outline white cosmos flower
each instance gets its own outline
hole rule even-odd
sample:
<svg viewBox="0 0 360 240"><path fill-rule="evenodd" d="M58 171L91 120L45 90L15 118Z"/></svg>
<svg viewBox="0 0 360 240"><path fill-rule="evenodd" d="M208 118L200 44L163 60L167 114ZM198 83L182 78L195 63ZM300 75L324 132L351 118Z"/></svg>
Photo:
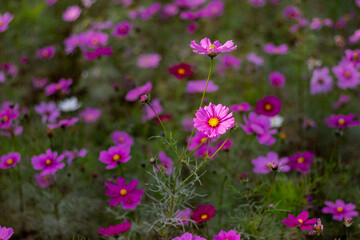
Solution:
<svg viewBox="0 0 360 240"><path fill-rule="evenodd" d="M281 127L284 120L283 117L282 117L278 115L270 118L271 123L271 127L277 128Z"/></svg>
<svg viewBox="0 0 360 240"><path fill-rule="evenodd" d="M61 111L65 112L69 112L74 111L80 108L82 105L83 104L79 103L77 97L72 97L67 99L66 99L60 102L59 103L58 105L61 110Z"/></svg>

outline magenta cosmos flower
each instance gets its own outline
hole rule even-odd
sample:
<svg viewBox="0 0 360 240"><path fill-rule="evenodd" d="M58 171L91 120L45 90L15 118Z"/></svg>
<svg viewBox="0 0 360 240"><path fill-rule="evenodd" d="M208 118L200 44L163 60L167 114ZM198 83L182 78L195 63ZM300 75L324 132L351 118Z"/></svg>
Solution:
<svg viewBox="0 0 360 240"><path fill-rule="evenodd" d="M57 152L52 152L52 150L48 149L45 154L41 154L37 156L33 156L31 160L34 169L37 170L42 170L41 174L45 175L50 174L55 174L58 170L63 168L66 165L63 163L59 163L64 159L64 155L59 155L59 157Z"/></svg>
<svg viewBox="0 0 360 240"><path fill-rule="evenodd" d="M111 169L116 168L117 164L121 162L122 163L124 163L130 160L131 158L131 156L129 156L130 152L130 147L128 146L114 146L116 147L111 147L107 150L109 151L101 151L100 153L99 160L107 165L106 169Z"/></svg>
<svg viewBox="0 0 360 240"><path fill-rule="evenodd" d="M344 128L346 127L351 127L356 126L360 124L360 121L358 120L354 120L355 117L354 114L349 114L345 116L345 115L340 114L338 115L331 115L330 118L326 118L323 122L327 123L327 127L332 128L346 129Z"/></svg>
<svg viewBox="0 0 360 240"><path fill-rule="evenodd" d="M313 159L315 156L316 155L309 151L307 151L303 153L302 152L298 152L294 155L289 156L289 161L288 165L290 166L292 170L296 170L303 174L309 173L310 169L309 167L313 164L312 158Z"/></svg>
<svg viewBox="0 0 360 240"><path fill-rule="evenodd" d="M236 45L234 46L233 40L227 41L223 46L218 40L213 43L211 43L210 39L206 38L205 38L200 41L200 45L195 42L195 40L191 41L190 47L193 48L193 52L203 55L207 55L212 58L217 56L219 54L225 52L230 52L236 49L237 47Z"/></svg>
<svg viewBox="0 0 360 240"><path fill-rule="evenodd" d="M46 47L45 47L41 49L37 50L37 54L38 58L43 59L51 59L55 54L55 47L53 46L48 46Z"/></svg>
<svg viewBox="0 0 360 240"><path fill-rule="evenodd" d="M239 70L240 68L241 63L241 59L240 59L229 54L226 54L218 60L220 60L220 62L217 66L217 69L220 75L225 75L226 71L226 70L231 69L235 71Z"/></svg>
<svg viewBox="0 0 360 240"><path fill-rule="evenodd" d="M288 46L286 44L282 44L278 46L277 46L272 43L266 43L263 48L264 52L265 52L272 55L284 55L288 53Z"/></svg>
<svg viewBox="0 0 360 240"><path fill-rule="evenodd" d="M301 14L298 8L295 7L290 5L291 6L287 6L284 10L283 13L284 17L290 20L295 20L301 17Z"/></svg>
<svg viewBox="0 0 360 240"><path fill-rule="evenodd" d="M173 169L173 164L172 159L168 157L165 153L166 152L160 152L158 155L159 160L159 164L156 165L156 168L154 165L154 171L156 172L161 169L163 168L165 172L166 175L170 175Z"/></svg>
<svg viewBox="0 0 360 240"><path fill-rule="evenodd" d="M312 227L316 222L317 221L316 218L312 219L308 219L309 214L306 210L298 215L298 217L296 217L290 214L288 214L288 218L281 221L283 223L288 227L291 228L296 227L300 227L301 230L308 230L312 229Z"/></svg>
<svg viewBox="0 0 360 240"><path fill-rule="evenodd" d="M98 231L101 235L110 236L118 235L125 232L129 230L131 226L131 223L127 221L121 224L118 224L113 226L111 225L107 228L100 228Z"/></svg>
<svg viewBox="0 0 360 240"><path fill-rule="evenodd" d="M57 108L55 102L48 102L50 103L43 102L39 103L41 104L35 106L35 112L41 115L42 115L42 123L46 123L47 121L51 123L55 123L60 115L60 109Z"/></svg>
<svg viewBox="0 0 360 240"><path fill-rule="evenodd" d="M40 89L45 88L43 87L47 84L48 80L47 78L38 78L34 77L33 79L32 77L32 81L34 89Z"/></svg>
<svg viewBox="0 0 360 240"><path fill-rule="evenodd" d="M211 138L207 139L208 137L208 135L207 135L202 132L197 132L193 138L192 138L190 143L189 146L188 150L193 150L197 147L202 143L210 142L211 140ZM187 142L189 142L190 138L191 137L188 137Z"/></svg>
<svg viewBox="0 0 360 240"><path fill-rule="evenodd" d="M113 198L112 199L108 201L109 205L112 206L116 206L121 203L121 207L124 209L135 209L138 204L139 206L143 193L144 195L144 191L140 189L134 189L136 188L138 184L138 180L134 179L129 182L129 184L126 184L126 182L124 178L121 177L117 178L117 184L113 184L109 182L105 183L107 188L105 192L106 196Z"/></svg>
<svg viewBox="0 0 360 240"><path fill-rule="evenodd" d="M344 217L353 217L358 216L358 212L355 210L356 206L356 205L351 203L345 204L343 200L339 200L339 199L335 201L335 203L329 201L325 201L326 208L325 206L321 211L326 214L333 214L333 219L338 221L342 221Z"/></svg>
<svg viewBox="0 0 360 240"><path fill-rule="evenodd" d="M176 65L174 65L168 68L169 73L173 75L178 79L182 79L189 76L193 75L194 73L191 69L191 65L181 62L180 64Z"/></svg>
<svg viewBox="0 0 360 240"><path fill-rule="evenodd" d="M279 172L286 172L290 170L290 167L287 165L289 161L288 158L284 157L279 159L279 157L277 153L273 152L268 152L266 156L260 156L256 158L251 161L254 166L253 172L255 173L266 174L272 171L273 167L276 166Z"/></svg>
<svg viewBox="0 0 360 240"><path fill-rule="evenodd" d="M82 11L82 10L79 6L73 5L75 6L69 6L63 14L63 20L69 22L70 22L74 21L78 19Z"/></svg>
<svg viewBox="0 0 360 240"><path fill-rule="evenodd" d="M132 25L131 23L127 21L123 21L115 26L112 35L115 37L121 38L125 38L129 36L133 26Z"/></svg>
<svg viewBox="0 0 360 240"><path fill-rule="evenodd" d="M92 123L96 121L100 116L101 114L101 110L96 108L86 108L85 110L80 113L81 120L82 119L83 119L85 123Z"/></svg>
<svg viewBox="0 0 360 240"><path fill-rule="evenodd" d="M284 75L282 73L278 72L273 72L269 74L269 80L271 85L276 88L282 88L284 86L286 79Z"/></svg>
<svg viewBox="0 0 360 240"><path fill-rule="evenodd" d="M192 210L189 208L187 208L183 210L178 210L174 215L175 218L179 219L179 224L186 225L187 225L190 219L191 213L192 215Z"/></svg>
<svg viewBox="0 0 360 240"><path fill-rule="evenodd" d="M343 106L350 101L350 96L342 94L343 95L340 95L338 100L333 104L333 108L336 109L337 109Z"/></svg>
<svg viewBox="0 0 360 240"><path fill-rule="evenodd" d="M277 129L270 129L271 125L271 122L269 118L265 116L261 115L256 115L255 113L251 112L250 114L249 112L249 117L244 116L244 119L245 125L241 124L241 128L245 131L245 133L249 135L255 133L257 136L258 141L260 144L264 144L270 146L275 143L276 139L270 135L277 133Z"/></svg>
<svg viewBox="0 0 360 240"><path fill-rule="evenodd" d="M0 225L0 239L2 240L6 240L10 239L10 237L14 234L14 230L11 228L1 227Z"/></svg>
<svg viewBox="0 0 360 240"><path fill-rule="evenodd" d="M214 0L210 2L209 2L203 9L199 11L201 14L203 18L212 18L217 17L222 15L224 11L224 2L220 0Z"/></svg>
<svg viewBox="0 0 360 240"><path fill-rule="evenodd" d="M146 84L131 90L126 94L125 99L127 101L134 101L138 100L140 96L147 93L151 91L152 87L152 83L151 82L147 82Z"/></svg>
<svg viewBox="0 0 360 240"><path fill-rule="evenodd" d="M187 93L204 93L207 81L208 80L194 80L192 81L188 81L186 89ZM213 81L211 80L209 80L208 85L206 91L209 92L214 92L218 90L218 85L215 85Z"/></svg>
<svg viewBox="0 0 360 240"><path fill-rule="evenodd" d="M75 123L77 123L79 119L77 118L72 118L70 119L65 119L61 120L57 123L53 124L49 124L46 126L50 129L62 128L69 127L75 125Z"/></svg>
<svg viewBox="0 0 360 240"><path fill-rule="evenodd" d="M114 143L118 146L125 146L130 147L134 144L134 140L133 139L128 133L119 131L115 131L111 134L111 138Z"/></svg>
<svg viewBox="0 0 360 240"><path fill-rule="evenodd" d="M333 88L333 80L330 74L329 73L329 68L327 67L326 67L319 69L315 69L312 76L310 83L310 92L312 95L322 93L326 93L332 90Z"/></svg>
<svg viewBox="0 0 360 240"><path fill-rule="evenodd" d="M211 146L202 145L200 148L195 151L195 156L199 158L203 157L208 158L210 158L216 151L218 149L214 147L210 145Z"/></svg>
<svg viewBox="0 0 360 240"><path fill-rule="evenodd" d="M360 66L360 51L359 49L353 50L348 49L346 50L345 51L345 59L349 62L351 62L354 66L354 67L358 69Z"/></svg>
<svg viewBox="0 0 360 240"><path fill-rule="evenodd" d="M86 151L88 150L84 148L80 150L76 149L75 149L71 151L64 151L64 153L63 153L67 159L68 166L69 165L71 165L73 160L76 158L82 157L81 158L85 157L88 151Z"/></svg>
<svg viewBox="0 0 360 240"><path fill-rule="evenodd" d="M350 88L351 89L355 89L360 83L360 74L351 62L343 61L339 63L339 65L333 67L332 70L338 80L338 84L337 82L338 87L342 89L346 89Z"/></svg>
<svg viewBox="0 0 360 240"><path fill-rule="evenodd" d="M137 62L137 66L141 68L157 68L162 58L161 55L160 55L156 53L152 53L150 54L143 54L138 57Z"/></svg>
<svg viewBox="0 0 360 240"><path fill-rule="evenodd" d="M0 159L0 168L5 169L12 167L13 167L20 161L21 157L19 153L15 152L11 152L6 155L1 156Z"/></svg>
<svg viewBox="0 0 360 240"><path fill-rule="evenodd" d="M191 216L191 220L192 219L197 223L208 221L215 216L215 207L212 205L200 205L194 210Z"/></svg>
<svg viewBox="0 0 360 240"><path fill-rule="evenodd" d="M236 233L234 230L230 230L229 232L222 231L221 230L219 234L214 236L214 240L240 240L241 236L241 235Z"/></svg>
<svg viewBox="0 0 360 240"><path fill-rule="evenodd" d="M14 16L8 12L3 13L5 14L0 14L0 32L3 32L7 30L8 26L8 24L12 21Z"/></svg>
<svg viewBox="0 0 360 240"><path fill-rule="evenodd" d="M50 174L47 174L45 175L41 173L37 174L34 177L36 181L40 188L45 188L53 184L54 182L54 176Z"/></svg>
<svg viewBox="0 0 360 240"><path fill-rule="evenodd" d="M195 9L199 7L204 3L205 3L206 0L175 0L175 4L176 4L181 7L186 8L188 8Z"/></svg>
<svg viewBox="0 0 360 240"><path fill-rule="evenodd" d="M206 239L199 236L192 235L191 233L187 232L185 233L180 237L176 237L171 240L206 240Z"/></svg>
<svg viewBox="0 0 360 240"><path fill-rule="evenodd" d="M236 104L237 105L232 105L230 106L230 110L234 112L246 112L251 110L252 108L250 104L245 102L244 103Z"/></svg>
<svg viewBox="0 0 360 240"><path fill-rule="evenodd" d="M209 105L199 109L195 114L196 118L193 118L194 126L197 130L202 132L211 138L215 137L219 137L234 126L236 120L232 116L232 112L228 114L229 108L221 104L215 105L211 103Z"/></svg>
<svg viewBox="0 0 360 240"><path fill-rule="evenodd" d="M264 115L266 116L273 117L279 114L280 113L282 104L280 99L274 96L266 96L261 100L257 101L256 106L255 112L258 114Z"/></svg>
<svg viewBox="0 0 360 240"><path fill-rule="evenodd" d="M70 93L70 86L72 83L73 82L72 79L59 79L61 80L57 83L52 83L47 86L46 85L45 92L47 96L49 96L59 92L61 94L66 94Z"/></svg>

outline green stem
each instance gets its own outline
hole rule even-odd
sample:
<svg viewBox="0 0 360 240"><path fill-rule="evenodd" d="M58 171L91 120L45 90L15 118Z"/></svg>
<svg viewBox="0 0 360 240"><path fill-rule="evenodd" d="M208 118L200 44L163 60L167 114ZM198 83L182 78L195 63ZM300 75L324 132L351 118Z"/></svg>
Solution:
<svg viewBox="0 0 360 240"><path fill-rule="evenodd" d="M147 103L147 104L152 110L156 115L157 118L161 125L163 129L165 134L165 138L167 138L167 132L165 126L164 126L162 121L155 110L150 103Z"/></svg>
<svg viewBox="0 0 360 240"><path fill-rule="evenodd" d="M204 141L203 141L194 149L189 153L186 155L184 159L185 159L190 156L193 152L200 148L209 138L208 136Z"/></svg>
<svg viewBox="0 0 360 240"><path fill-rule="evenodd" d="M298 240L301 240L301 231L299 227L298 232Z"/></svg>
<svg viewBox="0 0 360 240"><path fill-rule="evenodd" d="M346 227L346 240L347 240L351 239L349 237L348 227Z"/></svg>
<svg viewBox="0 0 360 240"><path fill-rule="evenodd" d="M23 194L22 179L21 174L20 163L17 168L18 180L18 185L19 203L19 209L21 217L21 232L22 234L25 230L25 226L24 205L24 198Z"/></svg>

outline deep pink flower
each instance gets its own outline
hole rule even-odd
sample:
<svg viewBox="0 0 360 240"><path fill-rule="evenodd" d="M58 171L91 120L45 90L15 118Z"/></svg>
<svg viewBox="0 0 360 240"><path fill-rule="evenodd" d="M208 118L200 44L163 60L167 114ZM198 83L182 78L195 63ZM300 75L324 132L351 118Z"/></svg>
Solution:
<svg viewBox="0 0 360 240"><path fill-rule="evenodd" d="M169 73L173 75L178 79L182 79L189 76L193 75L194 73L191 69L191 65L181 62L180 64L176 65L174 65L168 68Z"/></svg>
<svg viewBox="0 0 360 240"><path fill-rule="evenodd" d="M218 149L210 145L208 146L204 145L203 144L200 148L195 151L195 156L198 158L210 158L216 151ZM214 159L213 157L212 160Z"/></svg>
<svg viewBox="0 0 360 240"><path fill-rule="evenodd" d="M161 169L163 168L163 172L164 170L166 175L170 175L173 169L173 164L172 159L168 157L165 153L166 152L159 152L158 156L159 158L159 164L156 165L156 167L154 166L153 170L156 172Z"/></svg>
<svg viewBox="0 0 360 240"><path fill-rule="evenodd" d="M229 150L230 149L232 145L232 142L229 138L225 143L221 149L223 151ZM217 148L220 148L224 142L226 140L222 141L217 144Z"/></svg>
<svg viewBox="0 0 360 240"><path fill-rule="evenodd" d="M206 140L208 137L208 135L207 135L202 132L197 132L193 138L192 138L190 143L189 146L188 150L193 150L202 143L204 142L204 145L207 142L209 142L213 139L209 138L210 139ZM189 142L190 138L191 137L188 137L187 142Z"/></svg>
<svg viewBox="0 0 360 240"><path fill-rule="evenodd" d="M345 59L349 62L353 63L354 67L356 67L358 69L360 66L360 51L359 49L353 50L348 49L346 50L345 51Z"/></svg>
<svg viewBox="0 0 360 240"><path fill-rule="evenodd" d="M129 230L131 226L131 223L127 221L121 224L118 224L113 226L111 225L107 228L100 228L98 231L101 235L110 236L118 235L125 232Z"/></svg>
<svg viewBox="0 0 360 240"><path fill-rule="evenodd" d="M127 21L123 21L115 26L112 35L115 37L121 38L125 38L128 37L133 27L131 23Z"/></svg>
<svg viewBox="0 0 360 240"><path fill-rule="evenodd" d="M41 59L51 59L55 54L55 47L53 46L49 46L45 47L41 49L37 50L37 56Z"/></svg>
<svg viewBox="0 0 360 240"><path fill-rule="evenodd" d="M76 149L75 149L71 151L64 151L64 155L67 159L67 161L68 165L72 165L72 161L76 158L82 157L82 158L86 156L87 152L88 152L87 149L84 148L80 150Z"/></svg>
<svg viewBox="0 0 360 240"><path fill-rule="evenodd" d="M284 17L285 17L290 20L295 20L300 18L301 16L300 10L297 7L293 6L289 5L291 6L287 6L284 10L283 13Z"/></svg>
<svg viewBox="0 0 360 240"><path fill-rule="evenodd" d="M239 104L233 105L230 106L230 110L234 112L243 112L250 111L252 108L250 104L246 102L244 102Z"/></svg>
<svg viewBox="0 0 360 240"><path fill-rule="evenodd" d="M0 129L8 129L12 127L13 127L14 122L17 120L20 115L19 109L19 105L17 105L17 104L12 107L10 107L10 102L6 102L4 103L3 103L0 109Z"/></svg>
<svg viewBox="0 0 360 240"><path fill-rule="evenodd" d="M298 152L294 155L289 156L289 162L288 164L291 168L291 170L296 170L303 174L309 173L310 169L309 167L313 164L312 158L313 159L315 156L316 155L309 151L307 151L303 153L302 152Z"/></svg>
<svg viewBox="0 0 360 240"><path fill-rule="evenodd" d="M105 168L107 169L111 169L116 168L118 163L124 163L130 160L131 159L130 152L130 147L128 146L114 146L116 147L111 147L107 150L109 151L101 151L99 156L99 160L104 163L109 165Z"/></svg>
<svg viewBox="0 0 360 240"><path fill-rule="evenodd" d="M254 166L253 172L255 173L266 174L271 172L273 164L276 164L278 171L283 172L287 172L291 169L288 165L289 159L285 157L281 158L279 158L278 154L274 152L268 152L265 158L263 155L256 158L251 161Z"/></svg>
<svg viewBox="0 0 360 240"><path fill-rule="evenodd" d="M240 240L241 236L241 235L236 233L234 230L230 230L229 232L222 231L221 230L219 234L214 236L214 240Z"/></svg>
<svg viewBox="0 0 360 240"><path fill-rule="evenodd" d="M1 227L0 225L0 239L2 240L6 240L10 239L10 237L14 234L14 230L11 228Z"/></svg>
<svg viewBox="0 0 360 240"><path fill-rule="evenodd" d="M112 206L116 206L120 204L121 202L121 207L124 209L135 209L140 203L142 196L144 193L144 191L140 189L134 189L136 188L138 184L138 180L135 179L131 180L127 185L125 179L121 177L120 177L118 178L117 179L117 184L113 184L109 182L106 183L106 193L105 191L106 196L111 197L112 199L108 201L109 205Z"/></svg>
<svg viewBox="0 0 360 240"><path fill-rule="evenodd" d="M41 174L46 175L50 174L54 174L60 169L61 169L66 165L63 163L59 163L64 159L64 155L59 155L59 157L57 152L52 152L52 150L48 149L45 154L41 154L37 156L33 156L31 160L34 169L37 170L42 170Z"/></svg>
<svg viewBox="0 0 360 240"><path fill-rule="evenodd" d="M95 49L96 50L91 52L85 51L84 53L86 62L87 61L91 61L98 58L98 57L105 56L112 56L113 54L112 48L110 47L98 47Z"/></svg>
<svg viewBox="0 0 360 240"><path fill-rule="evenodd" d="M45 188L53 184L54 182L54 175L49 174L45 174L45 175L41 173L39 173L34 176L37 183L41 188Z"/></svg>
<svg viewBox="0 0 360 240"><path fill-rule="evenodd" d="M219 137L234 126L236 120L232 117L232 113L227 113L229 112L229 108L221 104L215 105L211 103L209 105L199 109L195 114L196 118L193 118L194 126L197 130L202 132L207 135L211 138L215 137Z"/></svg>
<svg viewBox="0 0 360 240"><path fill-rule="evenodd" d="M233 46L234 44L232 40L228 41L223 45L218 41L218 40L213 43L211 43L210 39L206 38L205 38L200 41L200 45L195 42L195 40L191 41L190 47L193 48L193 52L203 55L207 55L210 57L216 57L218 54L226 52L230 52L236 49L237 45Z"/></svg>
<svg viewBox="0 0 360 240"><path fill-rule="evenodd" d="M40 104L35 106L35 112L41 115L42 115L42 123L46 123L47 121L51 123L55 123L60 115L61 114L60 109L57 108L55 102L51 102L47 103L45 102L41 102Z"/></svg>
<svg viewBox="0 0 360 240"><path fill-rule="evenodd" d="M78 19L82 11L82 10L79 6L73 5L75 6L69 6L63 14L63 20L69 22L70 22L74 21Z"/></svg>
<svg viewBox="0 0 360 240"><path fill-rule="evenodd" d="M330 118L326 118L324 121L326 123L329 128L334 128L345 129L345 127L351 127L356 126L360 124L360 121L358 120L354 120L355 116L354 114L349 114L345 116L345 115L340 114L338 115L331 115Z"/></svg>
<svg viewBox="0 0 360 240"><path fill-rule="evenodd" d="M46 126L50 129L63 128L75 125L76 121L77 123L79 119L77 118L73 118L69 119L63 119L58 122L58 123L53 124L49 124Z"/></svg>
<svg viewBox="0 0 360 240"><path fill-rule="evenodd" d="M207 81L208 80L194 80L192 81L188 81L186 89L187 94L188 93L203 93L205 89ZM213 81L211 80L209 80L206 92L214 92L218 90L218 85L215 85Z"/></svg>
<svg viewBox="0 0 360 240"><path fill-rule="evenodd" d="M96 121L99 117L101 114L101 110L96 108L86 108L85 110L81 112L79 116L83 119L85 123L92 123Z"/></svg>
<svg viewBox="0 0 360 240"><path fill-rule="evenodd" d="M272 55L283 55L288 54L288 46L286 44L282 44L278 46L277 46L272 43L266 43L263 48L264 52L265 52Z"/></svg>
<svg viewBox="0 0 360 240"><path fill-rule="evenodd" d="M333 214L333 219L338 221L342 221L344 217L353 217L358 216L358 212L355 210L356 206L356 205L351 203L345 204L343 200L339 200L339 199L335 201L335 203L329 201L325 201L325 203L326 207L322 208L322 213L329 214Z"/></svg>
<svg viewBox="0 0 360 240"><path fill-rule="evenodd" d="M8 24L13 20L14 16L8 12L3 13L5 14L0 14L0 33L6 31L8 27Z"/></svg>
<svg viewBox="0 0 360 240"><path fill-rule="evenodd" d="M156 115L152 109L147 105L145 105L145 107L143 109L142 121L144 122L150 120L157 117L156 116ZM160 100L158 99L152 99L151 102L151 104L154 109L158 115L162 113L163 112L163 108L160 103Z"/></svg>
<svg viewBox="0 0 360 240"><path fill-rule="evenodd" d="M222 15L224 11L224 2L220 0L213 0L207 4L201 11L202 15L202 17L207 18L212 18L217 17Z"/></svg>
<svg viewBox="0 0 360 240"><path fill-rule="evenodd" d="M138 57L137 62L137 66L140 68L157 68L162 58L161 55L160 55L156 53L151 53L153 54L143 54Z"/></svg>
<svg viewBox="0 0 360 240"><path fill-rule="evenodd" d="M206 0L175 0L175 3L179 6L185 8L189 8L193 9L197 8L203 4Z"/></svg>
<svg viewBox="0 0 360 240"><path fill-rule="evenodd" d="M138 100L140 96L147 93L151 91L152 87L152 83L151 82L147 82L146 84L131 90L126 94L125 99L125 100L130 101L134 101Z"/></svg>
<svg viewBox="0 0 360 240"><path fill-rule="evenodd" d="M6 155L1 156L0 159L0 168L5 169L12 167L13 167L20 161L21 157L21 155L19 153L15 152L11 152Z"/></svg>
<svg viewBox="0 0 360 240"><path fill-rule="evenodd" d="M298 217L296 217L290 214L288 214L288 218L281 221L283 223L288 227L291 228L296 227L300 227L301 230L309 230L313 227L311 226L316 223L316 218L312 219L308 219L309 214L306 210L298 215Z"/></svg>
<svg viewBox="0 0 360 240"><path fill-rule="evenodd" d="M351 89L355 89L360 83L360 74L351 62L344 61L340 61L339 65L333 67L332 70L338 80L338 87L342 89L346 89L350 88Z"/></svg>
<svg viewBox="0 0 360 240"><path fill-rule="evenodd" d="M259 114L271 117L278 115L280 113L282 104L280 99L274 96L266 96L261 100L257 101L256 106L255 112L258 114Z"/></svg>
<svg viewBox="0 0 360 240"><path fill-rule="evenodd" d="M336 109L337 109L341 107L350 101L350 96L342 94L341 96L340 94L338 101L333 104L333 108Z"/></svg>
<svg viewBox="0 0 360 240"><path fill-rule="evenodd" d="M215 207L212 205L200 205L194 210L191 216L191 220L192 219L197 223L208 221L215 216Z"/></svg>
<svg viewBox="0 0 360 240"><path fill-rule="evenodd" d="M241 63L241 59L240 59L229 54L226 54L219 58L220 63L217 65L217 69L220 75L225 75L226 70L228 69L232 69L235 71L239 70Z"/></svg>
<svg viewBox="0 0 360 240"><path fill-rule="evenodd" d="M324 67L320 69L315 69L312 76L310 83L310 92L312 95L322 93L326 93L332 90L333 88L333 79L330 74L329 72L329 68L328 67Z"/></svg>
<svg viewBox="0 0 360 240"><path fill-rule="evenodd" d="M190 20L192 21L197 19L203 17L203 11L182 11L180 14L180 19L185 20Z"/></svg>
<svg viewBox="0 0 360 240"><path fill-rule="evenodd" d="M178 219L179 219L179 224L186 225L187 225L190 219L191 213L192 215L192 210L189 208L187 208L183 210L179 210L175 213L174 217Z"/></svg>
<svg viewBox="0 0 360 240"><path fill-rule="evenodd" d="M244 114L244 119L245 125L241 124L241 128L244 130L247 135L255 133L257 136L258 141L260 144L264 144L270 146L275 143L276 139L270 135L277 133L277 129L270 129L271 125L271 121L268 117L263 115L259 115L259 116L252 112L248 114L250 115L248 119Z"/></svg>
<svg viewBox="0 0 360 240"><path fill-rule="evenodd" d="M206 239L199 236L192 235L191 233L187 232L185 233L180 237L176 237L171 240L206 240Z"/></svg>
<svg viewBox="0 0 360 240"><path fill-rule="evenodd" d="M188 25L187 29L187 33L190 34L194 33L197 29L198 26L196 22L192 22Z"/></svg>
<svg viewBox="0 0 360 240"><path fill-rule="evenodd" d="M46 85L45 92L47 96L49 96L59 92L59 93L63 94L67 94L70 93L70 86L72 83L73 82L72 79L59 79L61 80L57 83L52 83L47 86Z"/></svg>
<svg viewBox="0 0 360 240"><path fill-rule="evenodd" d="M282 73L278 72L273 72L269 74L269 80L271 85L276 88L282 88L284 86L286 79L284 75Z"/></svg>

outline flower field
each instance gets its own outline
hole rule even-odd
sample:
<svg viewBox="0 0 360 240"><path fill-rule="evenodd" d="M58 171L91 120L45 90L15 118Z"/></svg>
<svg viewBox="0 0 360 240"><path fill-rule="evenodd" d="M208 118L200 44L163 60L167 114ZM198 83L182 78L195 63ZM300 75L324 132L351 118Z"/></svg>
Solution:
<svg viewBox="0 0 360 240"><path fill-rule="evenodd" d="M0 5L0 240L16 239L35 240L85 240L89 239L128 240L349 240L360 239L359 207L360 203L360 28L360 0L354 0L27 0L1 0Z"/></svg>

